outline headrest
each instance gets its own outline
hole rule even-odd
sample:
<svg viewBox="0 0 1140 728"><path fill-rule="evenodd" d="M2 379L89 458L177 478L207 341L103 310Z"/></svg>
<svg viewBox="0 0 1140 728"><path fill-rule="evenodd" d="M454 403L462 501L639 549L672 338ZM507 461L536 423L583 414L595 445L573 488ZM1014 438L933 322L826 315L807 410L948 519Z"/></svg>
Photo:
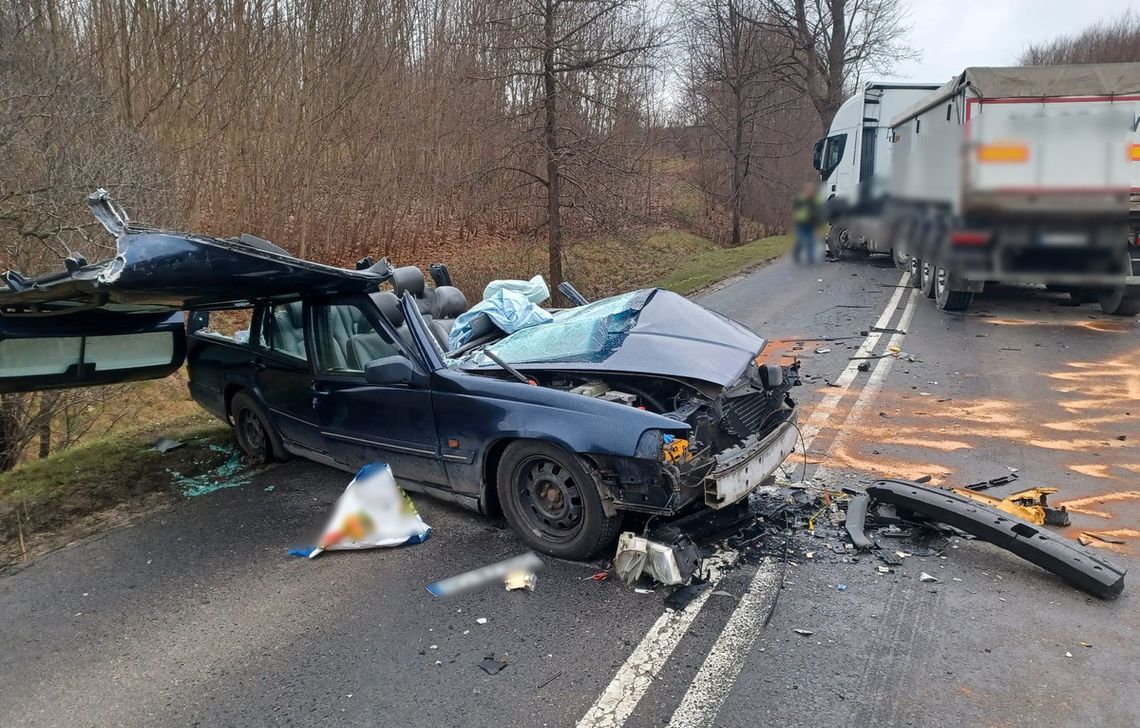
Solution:
<svg viewBox="0 0 1140 728"><path fill-rule="evenodd" d="M391 282L397 296L402 297L405 292L410 292L415 298L422 298L424 294L425 282L422 271L417 266L404 266L393 269Z"/></svg>
<svg viewBox="0 0 1140 728"><path fill-rule="evenodd" d="M432 299L431 314L433 318L456 318L468 309L467 301L463 293L457 288L450 286L441 286L436 288Z"/></svg>
<svg viewBox="0 0 1140 728"><path fill-rule="evenodd" d="M379 309L384 317L390 322L393 327L398 328L404 325L405 319L399 300L395 294L389 291L385 291L376 295L375 300Z"/></svg>
<svg viewBox="0 0 1140 728"><path fill-rule="evenodd" d="M284 311L284 316L290 326L299 329L303 326L302 304L299 300L285 305L280 308Z"/></svg>

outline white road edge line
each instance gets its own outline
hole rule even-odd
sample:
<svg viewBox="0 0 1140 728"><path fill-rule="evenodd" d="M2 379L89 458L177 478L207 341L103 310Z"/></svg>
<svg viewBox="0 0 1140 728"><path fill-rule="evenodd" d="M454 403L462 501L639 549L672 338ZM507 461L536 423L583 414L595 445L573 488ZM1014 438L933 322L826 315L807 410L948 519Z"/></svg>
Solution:
<svg viewBox="0 0 1140 728"><path fill-rule="evenodd" d="M577 724L577 728L620 728L630 716L660 670L671 655L720 580L719 572L710 578L711 585L681 611L665 611L650 628L595 702ZM834 392L829 392L814 410L802 429L803 449L799 453L800 458L824 425L858 374L858 361L850 361L834 383L838 385ZM907 274L903 273L875 328L885 328L893 317L903 296ZM858 349L856 356L869 356L883 334L871 331ZM753 578L753 586L765 569L761 568ZM794 452L790 459L797 458Z"/></svg>
<svg viewBox="0 0 1140 728"><path fill-rule="evenodd" d="M728 695L734 686L745 661L761 630L770 605L778 588L775 564L769 564L757 571L748 589L717 639L671 719L668 728L704 728L713 726ZM879 361L844 420L845 425L857 425L860 417L880 391L895 358L888 356ZM912 289L897 325L899 331L906 331L919 298L918 291ZM831 442L829 452L843 441L848 428L844 426ZM901 346L905 334L895 333L889 342L889 346ZM817 475L825 469L821 467L816 470Z"/></svg>

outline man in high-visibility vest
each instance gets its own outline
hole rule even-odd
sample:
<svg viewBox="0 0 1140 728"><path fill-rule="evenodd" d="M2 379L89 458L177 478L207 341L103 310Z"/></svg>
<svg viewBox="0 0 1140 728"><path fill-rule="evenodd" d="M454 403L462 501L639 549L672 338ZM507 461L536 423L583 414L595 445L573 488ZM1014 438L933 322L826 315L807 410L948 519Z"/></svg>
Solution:
<svg viewBox="0 0 1140 728"><path fill-rule="evenodd" d="M816 199L816 188L814 182L806 182L793 202L793 220L795 232L795 244L793 256L797 264L803 258L804 262L812 265L815 261L817 243L816 238L816 230L819 224L820 214L819 206Z"/></svg>

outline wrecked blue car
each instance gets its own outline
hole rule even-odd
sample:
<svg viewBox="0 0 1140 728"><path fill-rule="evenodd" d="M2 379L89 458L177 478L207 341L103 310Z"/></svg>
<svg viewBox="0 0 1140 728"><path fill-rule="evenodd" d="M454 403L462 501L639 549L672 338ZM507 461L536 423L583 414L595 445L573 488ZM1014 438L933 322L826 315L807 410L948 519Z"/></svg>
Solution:
<svg viewBox="0 0 1140 728"><path fill-rule="evenodd" d="M301 457L353 472L368 461L388 461L400 484L485 512L501 512L529 545L551 555L582 560L612 544L627 513L669 516L697 508L722 508L741 500L770 476L793 449L797 432L791 387L799 383L797 368L762 362L765 341L739 324L664 289L645 289L553 312L550 321L506 334L488 320L475 320L469 341L448 351L449 330L468 307L464 294L450 285L445 268L433 266L433 287L418 268L364 260L354 271L296 259L273 244L248 235L228 240L136 226L104 193L90 199L92 210L117 241L117 257L93 264L73 256L61 273L32 280L8 271L0 298L0 392L82 386L165 376L187 363L191 396L203 407L232 425L240 448L255 462ZM248 314L248 329L223 336L211 322L237 310Z"/></svg>

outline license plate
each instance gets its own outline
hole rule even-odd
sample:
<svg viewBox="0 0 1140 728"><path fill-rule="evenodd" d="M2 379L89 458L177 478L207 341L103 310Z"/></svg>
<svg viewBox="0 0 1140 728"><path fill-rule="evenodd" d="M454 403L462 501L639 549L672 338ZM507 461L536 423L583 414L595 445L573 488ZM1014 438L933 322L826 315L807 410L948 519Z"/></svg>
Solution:
<svg viewBox="0 0 1140 728"><path fill-rule="evenodd" d="M712 474L706 482L705 495L705 505L715 509L723 508L741 500L763 483L794 450L797 437L797 431L791 422L786 422L765 438L762 448L748 460Z"/></svg>

